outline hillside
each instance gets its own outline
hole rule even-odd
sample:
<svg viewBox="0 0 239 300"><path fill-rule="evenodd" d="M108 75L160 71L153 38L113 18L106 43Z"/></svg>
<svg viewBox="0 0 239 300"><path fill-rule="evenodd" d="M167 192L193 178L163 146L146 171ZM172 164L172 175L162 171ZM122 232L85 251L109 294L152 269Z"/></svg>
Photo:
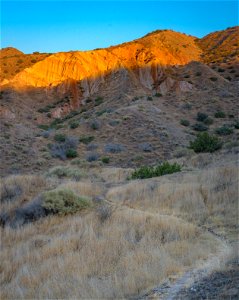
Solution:
<svg viewBox="0 0 239 300"><path fill-rule="evenodd" d="M0 81L13 78L16 74L33 65L37 62L42 60L48 56L49 54L42 53L36 52L32 54L25 54L19 50L15 48L11 47L7 47L0 50L0 66L1 70L0 75Z"/></svg>
<svg viewBox="0 0 239 300"><path fill-rule="evenodd" d="M88 51L61 52L54 54L24 54L13 48L2 49L1 62L9 73L4 73L0 95L0 148L1 154L0 175L0 221L2 246L0 251L1 261L1 298L6 299L186 299L238 299L238 252L238 216L239 90L238 82L239 72L235 40L239 32L236 27L209 35L200 40L194 37L168 30L158 30L134 41L107 48ZM22 67L20 71L15 64L20 58Z"/></svg>

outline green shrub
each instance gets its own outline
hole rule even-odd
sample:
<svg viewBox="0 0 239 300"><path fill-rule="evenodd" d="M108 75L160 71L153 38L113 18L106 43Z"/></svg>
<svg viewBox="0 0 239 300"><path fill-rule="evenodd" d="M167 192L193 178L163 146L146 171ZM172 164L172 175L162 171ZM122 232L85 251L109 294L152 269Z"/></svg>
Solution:
<svg viewBox="0 0 239 300"><path fill-rule="evenodd" d="M66 138L67 137L63 134L59 134L61 133L57 134L54 136L54 140L58 142L65 142Z"/></svg>
<svg viewBox="0 0 239 300"><path fill-rule="evenodd" d="M76 121L73 121L69 123L70 128L73 129L77 128L79 125L80 124Z"/></svg>
<svg viewBox="0 0 239 300"><path fill-rule="evenodd" d="M101 160L103 163L108 164L110 160L110 158L108 157L102 157Z"/></svg>
<svg viewBox="0 0 239 300"><path fill-rule="evenodd" d="M161 93L157 93L156 92L155 97L162 97L162 94Z"/></svg>
<svg viewBox="0 0 239 300"><path fill-rule="evenodd" d="M69 158L74 158L78 156L78 154L76 150L74 149L69 149L67 150L66 151L66 157Z"/></svg>
<svg viewBox="0 0 239 300"><path fill-rule="evenodd" d="M209 117L208 117L202 122L206 125L212 125L213 123L213 119Z"/></svg>
<svg viewBox="0 0 239 300"><path fill-rule="evenodd" d="M147 99L149 101L153 101L153 98L150 96L148 96Z"/></svg>
<svg viewBox="0 0 239 300"><path fill-rule="evenodd" d="M214 82L217 81L218 78L216 77L210 77L210 80Z"/></svg>
<svg viewBox="0 0 239 300"><path fill-rule="evenodd" d="M221 148L222 144L220 140L215 136L211 136L206 132L202 133L199 133L195 140L190 142L190 146L189 148L193 149L196 153L201 152L213 152Z"/></svg>
<svg viewBox="0 0 239 300"><path fill-rule="evenodd" d="M49 128L50 127L46 124L42 124L38 125L39 128L44 130L48 130Z"/></svg>
<svg viewBox="0 0 239 300"><path fill-rule="evenodd" d="M189 126L190 124L190 122L188 120L184 119L183 118L180 122L181 125L185 126Z"/></svg>
<svg viewBox="0 0 239 300"><path fill-rule="evenodd" d="M203 122L204 120L208 118L208 115L204 113L200 112L198 112L197 115L197 121Z"/></svg>
<svg viewBox="0 0 239 300"><path fill-rule="evenodd" d="M48 191L44 193L43 194L43 207L49 211L53 213L55 213L61 215L71 214L86 208L90 206L90 201L88 198L84 197L80 197L76 195L73 191L66 189L56 189L54 190Z"/></svg>
<svg viewBox="0 0 239 300"><path fill-rule="evenodd" d="M79 138L79 142L82 142L84 144L88 144L94 140L94 136L81 136L83 137Z"/></svg>
<svg viewBox="0 0 239 300"><path fill-rule="evenodd" d="M162 176L167 174L171 174L176 172L180 172L181 170L181 166L176 163L172 164L168 163L169 162L165 162L157 166L143 166L133 172L130 179L144 179L149 178Z"/></svg>
<svg viewBox="0 0 239 300"><path fill-rule="evenodd" d="M200 123L196 123L191 127L196 131L201 131L199 132L203 131L207 131L208 129L208 127Z"/></svg>
<svg viewBox="0 0 239 300"><path fill-rule="evenodd" d="M97 97L95 100L95 106L98 106L103 103L103 97Z"/></svg>
<svg viewBox="0 0 239 300"><path fill-rule="evenodd" d="M235 129L239 129L239 121L237 121L234 125Z"/></svg>
<svg viewBox="0 0 239 300"><path fill-rule="evenodd" d="M216 118L225 118L226 116L226 115L223 111L219 111L215 113L214 116Z"/></svg>
<svg viewBox="0 0 239 300"><path fill-rule="evenodd" d="M216 129L215 132L216 133L219 135L229 135L233 133L233 129L225 125L224 125L221 127Z"/></svg>

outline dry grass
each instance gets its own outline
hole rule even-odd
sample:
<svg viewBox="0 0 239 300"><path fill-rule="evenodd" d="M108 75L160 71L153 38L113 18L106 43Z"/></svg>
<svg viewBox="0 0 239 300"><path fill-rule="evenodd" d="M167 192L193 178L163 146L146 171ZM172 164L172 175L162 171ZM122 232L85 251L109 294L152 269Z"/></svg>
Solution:
<svg viewBox="0 0 239 300"><path fill-rule="evenodd" d="M78 195L93 197L105 194L106 201L99 202L95 209L65 217L51 216L17 229L6 227L1 230L1 299L8 299L106 299L120 299L136 295L158 284L167 278L172 277L194 266L211 256L215 255L224 249L219 239L201 227L202 224L214 229L235 230L238 214L238 171L235 163L231 162L224 165L219 165L209 169L203 169L146 180L125 182L130 170L104 168L96 174L94 183L92 174L84 181L63 181L60 186L72 190ZM98 210L102 205L111 205L111 211L106 218L101 218ZM31 189L32 183L22 177L20 181L28 195ZM47 187L42 178L35 190L35 194ZM33 182L38 183L37 178L30 177ZM11 183L13 179L8 178L6 182Z"/></svg>
<svg viewBox="0 0 239 300"><path fill-rule="evenodd" d="M46 181L44 177L32 175L14 175L8 177L4 179L0 179L0 211L3 212L12 210L28 202L29 201L45 189L49 188L52 183Z"/></svg>
<svg viewBox="0 0 239 300"><path fill-rule="evenodd" d="M172 215L172 214L199 225L205 224L209 224L217 226L221 225L225 230L225 226L232 227L237 224L238 212L238 168L236 164L230 163L229 165L218 167L187 173L176 174L152 180L138 181L133 181L125 185L113 188L109 190L106 196L107 199L118 204L122 204L132 208Z"/></svg>
<svg viewBox="0 0 239 300"><path fill-rule="evenodd" d="M62 298L67 299L71 298L92 299L121 298L136 294L143 290L156 284L161 280L184 269L192 264L197 260L206 258L210 252L215 252L218 246L208 234L204 234L195 226L182 221L174 217L167 217L124 208L115 210L112 216L103 224L94 212L81 216L61 218L53 217L18 230L6 229L2 232L2 242L5 246L1 254L2 268L2 298L12 299L27 298Z"/></svg>

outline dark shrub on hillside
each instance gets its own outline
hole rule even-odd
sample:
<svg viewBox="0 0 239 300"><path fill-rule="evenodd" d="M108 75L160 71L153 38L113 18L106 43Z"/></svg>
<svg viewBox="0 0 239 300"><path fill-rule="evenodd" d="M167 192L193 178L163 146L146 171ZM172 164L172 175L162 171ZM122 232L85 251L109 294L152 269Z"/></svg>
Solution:
<svg viewBox="0 0 239 300"><path fill-rule="evenodd" d="M70 128L73 129L77 128L79 125L80 124L76 121L73 121L69 123Z"/></svg>
<svg viewBox="0 0 239 300"><path fill-rule="evenodd" d="M67 137L63 134L57 134L54 136L54 140L58 142L65 142L66 138Z"/></svg>
<svg viewBox="0 0 239 300"><path fill-rule="evenodd" d="M208 129L208 127L200 123L196 123L191 127L196 131L207 131Z"/></svg>
<svg viewBox="0 0 239 300"><path fill-rule="evenodd" d="M221 127L216 129L215 132L216 133L219 135L229 135L233 133L233 129L225 125L224 125Z"/></svg>
<svg viewBox="0 0 239 300"><path fill-rule="evenodd" d="M202 122L206 125L210 125L213 124L213 119L209 117L207 118Z"/></svg>
<svg viewBox="0 0 239 300"><path fill-rule="evenodd" d="M198 134L195 140L190 142L190 148L194 150L196 153L201 152L213 152L221 148L222 146L221 140L217 138L219 137L209 135L207 132L206 132Z"/></svg>
<svg viewBox="0 0 239 300"><path fill-rule="evenodd" d="M189 126L190 124L190 122L188 120L184 119L183 118L180 122L181 125L185 126Z"/></svg>
<svg viewBox="0 0 239 300"><path fill-rule="evenodd" d="M76 150L74 149L69 149L67 150L66 151L66 157L69 158L74 158L78 156L78 154Z"/></svg>
<svg viewBox="0 0 239 300"><path fill-rule="evenodd" d="M79 141L83 143L84 144L88 144L94 140L94 136L84 136L80 138L79 137Z"/></svg>
<svg viewBox="0 0 239 300"><path fill-rule="evenodd" d="M214 114L215 118L225 118L226 116L226 115L223 111L219 111Z"/></svg>
<svg viewBox="0 0 239 300"><path fill-rule="evenodd" d="M218 80L218 78L216 77L210 77L210 80L214 82Z"/></svg>
<svg viewBox="0 0 239 300"><path fill-rule="evenodd" d="M239 121L237 121L234 125L235 129L239 129Z"/></svg>
<svg viewBox="0 0 239 300"><path fill-rule="evenodd" d="M93 120L90 124L91 129L96 130L98 130L100 127L100 122L97 120Z"/></svg>
<svg viewBox="0 0 239 300"><path fill-rule="evenodd" d="M67 137L64 143L51 144L50 147L50 149L52 157L59 158L63 160L65 160L68 156L68 158L77 156L76 149L78 145L78 140L75 138L71 137Z"/></svg>
<svg viewBox="0 0 239 300"><path fill-rule="evenodd" d="M197 121L201 121L202 122L209 117L208 116L208 115L204 113L200 112L198 112L197 115Z"/></svg>
<svg viewBox="0 0 239 300"><path fill-rule="evenodd" d="M110 158L106 156L104 157L102 157L101 160L104 164L108 164L110 162Z"/></svg>
<svg viewBox="0 0 239 300"><path fill-rule="evenodd" d="M176 163L172 164L168 163L169 162L165 162L155 167L151 166L144 166L137 169L132 174L130 179L144 179L149 178L162 176L167 174L171 174L176 172L180 172L181 170L181 166Z"/></svg>

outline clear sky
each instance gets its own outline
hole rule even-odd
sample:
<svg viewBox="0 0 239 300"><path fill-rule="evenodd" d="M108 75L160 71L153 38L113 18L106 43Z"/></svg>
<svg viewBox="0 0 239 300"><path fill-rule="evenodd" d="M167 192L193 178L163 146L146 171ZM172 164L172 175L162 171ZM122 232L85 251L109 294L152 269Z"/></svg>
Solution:
<svg viewBox="0 0 239 300"><path fill-rule="evenodd" d="M26 53L30 53L34 51L47 52L53 52L75 50L87 50L105 47L132 40L140 37L156 29L171 29L196 36L201 37L213 31L224 29L233 26L238 25L238 1L206 1L202 0L198 1L160 1L144 1L136 0L128 1L124 0L118 1L79 1L75 0L71 1L56 0L46 1L41 1L1 0L1 47L13 46Z"/></svg>

